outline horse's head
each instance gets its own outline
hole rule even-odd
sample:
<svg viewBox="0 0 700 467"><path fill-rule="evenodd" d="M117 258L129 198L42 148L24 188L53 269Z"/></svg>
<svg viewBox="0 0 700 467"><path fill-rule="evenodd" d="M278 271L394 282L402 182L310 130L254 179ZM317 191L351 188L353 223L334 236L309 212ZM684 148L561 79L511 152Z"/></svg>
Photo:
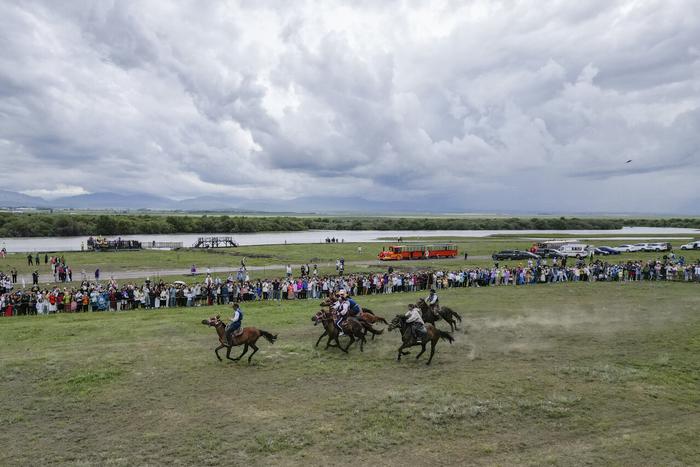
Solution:
<svg viewBox="0 0 700 467"><path fill-rule="evenodd" d="M426 302L423 298L419 298L416 304L419 308L423 309L427 307L427 303Z"/></svg>
<svg viewBox="0 0 700 467"><path fill-rule="evenodd" d="M394 329L401 328L403 317L400 315L396 315L392 320L388 327L388 331L390 332Z"/></svg>
<svg viewBox="0 0 700 467"><path fill-rule="evenodd" d="M322 309L316 313L312 319L315 323L316 324L318 324L330 319L332 319L332 315L331 312Z"/></svg>
<svg viewBox="0 0 700 467"><path fill-rule="evenodd" d="M217 327L223 323L220 319L220 315L217 315L217 316L202 320L202 324L214 327Z"/></svg>

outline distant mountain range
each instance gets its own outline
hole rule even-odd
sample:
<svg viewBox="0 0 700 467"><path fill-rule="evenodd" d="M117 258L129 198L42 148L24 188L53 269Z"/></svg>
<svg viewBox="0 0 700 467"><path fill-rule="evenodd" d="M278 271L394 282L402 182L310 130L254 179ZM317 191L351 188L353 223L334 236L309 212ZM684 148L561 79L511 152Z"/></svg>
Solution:
<svg viewBox="0 0 700 467"><path fill-rule="evenodd" d="M466 208L442 197L424 197L419 200L397 202L377 200L369 200L360 196L350 197L316 196L301 197L289 200L269 199L248 200L248 199L208 195L182 200L177 200L146 194L120 194L108 192L85 194L58 198L51 200L0 189L0 208L76 209L81 210L124 210L133 211L142 210L165 211L209 211L235 213L257 213L354 214L360 215L438 213L468 213L478 215L491 216L495 214L520 216L537 215L568 215L639 216L674 215L681 216L700 215L700 200L693 200L680 206L675 211L662 213L638 212L577 212L506 210L493 206L480 206L480 208Z"/></svg>
<svg viewBox="0 0 700 467"><path fill-rule="evenodd" d="M107 192L77 195L48 200L42 198L4 190L0 190L0 208L41 208L93 210L143 210L204 211L294 213L348 213L399 212L417 212L419 208L409 203L372 201L359 197L302 197L290 200L251 200L210 195L181 200L177 200L146 194L119 194Z"/></svg>

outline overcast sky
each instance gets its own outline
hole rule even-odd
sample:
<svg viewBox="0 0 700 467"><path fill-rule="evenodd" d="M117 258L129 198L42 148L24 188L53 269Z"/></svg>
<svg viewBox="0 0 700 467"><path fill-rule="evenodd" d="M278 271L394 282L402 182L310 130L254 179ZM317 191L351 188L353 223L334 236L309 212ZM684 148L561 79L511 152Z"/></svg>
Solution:
<svg viewBox="0 0 700 467"><path fill-rule="evenodd" d="M448 205L474 209L646 212L699 211L700 201L700 4L697 0L477 1L315 1L30 1L0 0L0 158L4 171L1 188L46 197L106 191L154 194L177 198L219 194L233 198L293 198L299 196L352 196L420 204L427 202L435 212Z"/></svg>

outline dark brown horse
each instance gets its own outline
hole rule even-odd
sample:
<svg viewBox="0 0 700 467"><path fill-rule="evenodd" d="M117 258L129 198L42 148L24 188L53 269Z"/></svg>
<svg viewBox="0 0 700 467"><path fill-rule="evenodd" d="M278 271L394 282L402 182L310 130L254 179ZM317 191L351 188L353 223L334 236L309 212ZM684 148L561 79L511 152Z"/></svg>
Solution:
<svg viewBox="0 0 700 467"><path fill-rule="evenodd" d="M338 348L347 353L347 350L340 345L339 338L340 331L336 327L332 316L327 316L327 312L322 310L310 318L316 327L319 323L324 327L324 331L317 340L315 347L317 347L324 336L328 336L327 344L325 348L326 349L333 346ZM330 344L333 340L336 344Z"/></svg>
<svg viewBox="0 0 700 467"><path fill-rule="evenodd" d="M455 331L457 328L457 321L462 322L462 317L455 311L448 307L439 307L434 312L424 299L420 298L416 303L417 307L421 310L421 314L425 322L433 324L441 318L445 320L450 325L451 331Z"/></svg>
<svg viewBox="0 0 700 467"><path fill-rule="evenodd" d="M220 319L220 315L202 320L202 324L214 327L218 335L220 345L215 349L215 353L220 362L222 359L219 354L219 350L227 347L226 358L233 361L239 361L247 352L250 346L254 351L248 356L248 363L250 363L252 357L258 350L256 343L261 336L273 344L278 336L265 331L252 327L245 327L236 335L232 335L233 345L229 345L226 341L225 332L226 324ZM230 358L232 347L240 345L244 345L243 352L236 358Z"/></svg>
<svg viewBox="0 0 700 467"><path fill-rule="evenodd" d="M401 356L410 354L402 349L413 346L419 345L423 348L416 356L416 360L425 352L427 342L431 343L430 355L426 365L430 365L434 354L437 342L441 339L446 340L451 343L455 340L449 333L438 329L431 324L427 323L425 325L427 332L427 336L420 340L416 339L413 334L411 327L406 321L406 316L396 315L389 326L388 331L399 328L402 336L402 344L398 349L398 356L397 361L401 361Z"/></svg>
<svg viewBox="0 0 700 467"><path fill-rule="evenodd" d="M344 349L340 346L339 339L339 331L335 323L337 317L332 312L325 310L321 310L311 319L316 324L321 323L324 327L324 332L317 341L316 346L326 334L328 338L326 349L331 346L330 343L334 340L338 348L347 353L348 349L356 340L360 341L360 351L363 352L363 348L366 341L366 334L368 330L374 334L380 334L383 332L374 330L369 323L365 323L355 318L349 318L345 320L342 325L344 334L350 338L350 340Z"/></svg>
<svg viewBox="0 0 700 467"><path fill-rule="evenodd" d="M372 310L365 308L361 308L361 312L357 316L357 318L365 328L367 332L372 333L372 339L383 332L382 330L375 330L372 326L373 324L380 323L388 324L385 318L375 315ZM336 293L331 292L329 296L319 304L323 307L328 308L328 312L333 313L331 308L337 299ZM327 334L326 332L319 337L319 342Z"/></svg>

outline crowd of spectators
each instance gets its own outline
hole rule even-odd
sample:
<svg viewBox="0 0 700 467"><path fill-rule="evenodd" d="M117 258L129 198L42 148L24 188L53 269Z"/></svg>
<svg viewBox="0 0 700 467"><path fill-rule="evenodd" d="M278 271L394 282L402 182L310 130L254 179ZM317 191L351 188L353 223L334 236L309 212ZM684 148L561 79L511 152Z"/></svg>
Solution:
<svg viewBox="0 0 700 467"><path fill-rule="evenodd" d="M517 265L501 265L497 263L490 267L475 267L451 270L403 272L390 270L382 273L344 274L340 268L337 275L318 276L317 267L302 266L300 277L292 277L289 265L285 278L251 280L245 267L223 279L207 273L203 279L191 284L180 281L169 283L147 279L142 282L129 281L120 283L113 279L105 281L83 279L77 287L69 284L46 286L18 286L15 276L0 273L0 314L4 316L76 312L205 306L255 300L276 300L321 299L341 289L358 296L462 287L509 286L527 286L540 283L613 281L617 282L656 281L671 281L700 282L700 261L690 265L681 257L647 261L610 262L598 260L590 262L579 260L569 265L553 259L549 264L546 260ZM64 262L57 257L54 275Z"/></svg>

